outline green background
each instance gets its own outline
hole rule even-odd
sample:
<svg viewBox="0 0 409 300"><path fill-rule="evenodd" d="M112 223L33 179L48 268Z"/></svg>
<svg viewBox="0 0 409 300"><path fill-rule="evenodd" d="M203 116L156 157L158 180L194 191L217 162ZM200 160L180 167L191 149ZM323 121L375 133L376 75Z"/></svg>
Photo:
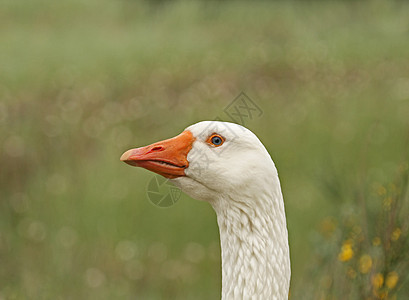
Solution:
<svg viewBox="0 0 409 300"><path fill-rule="evenodd" d="M120 0L2 1L0 10L0 299L216 299L220 297L221 281L219 240L215 214L207 203L196 201L183 194L175 205L167 209L157 208L149 202L146 187L154 175L148 171L129 167L119 161L120 155L129 148L146 145L178 134L186 127L201 120L230 119L224 110L241 92L245 92L262 110L262 115L248 118L245 125L259 136L276 163L280 175L286 207L293 273L291 289L295 295L310 280L304 270L311 267L312 248L317 247L311 238L322 218L338 214L344 204L352 201L344 191L364 180L369 183L390 181L398 163L406 158L409 120L409 3L389 1L356 1L202 2L193 1L152 3Z"/></svg>

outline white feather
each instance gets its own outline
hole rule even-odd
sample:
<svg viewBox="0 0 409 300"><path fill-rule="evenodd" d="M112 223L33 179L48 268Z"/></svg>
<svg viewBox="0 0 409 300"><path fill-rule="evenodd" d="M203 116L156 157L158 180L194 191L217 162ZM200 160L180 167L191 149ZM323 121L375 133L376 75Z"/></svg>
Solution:
<svg viewBox="0 0 409 300"><path fill-rule="evenodd" d="M216 212L220 233L222 260L222 299L288 299L291 272L287 229L283 198L277 171L269 154L257 137L249 130L237 124L213 121L205 121L193 125L185 129L192 132L195 141L188 155L189 167L185 170L186 176L176 178L171 180L179 187L194 198L209 202ZM212 133L218 133L225 138L224 144L219 147L212 147L206 141Z"/></svg>

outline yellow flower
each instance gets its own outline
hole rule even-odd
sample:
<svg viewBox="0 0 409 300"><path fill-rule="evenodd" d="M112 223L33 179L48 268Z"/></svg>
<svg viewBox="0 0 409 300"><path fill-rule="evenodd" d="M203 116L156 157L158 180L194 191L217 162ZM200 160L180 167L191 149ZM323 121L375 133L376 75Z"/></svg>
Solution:
<svg viewBox="0 0 409 300"><path fill-rule="evenodd" d="M360 257L359 264L359 269L362 274L364 274L368 273L372 266L372 259L369 255L365 254Z"/></svg>
<svg viewBox="0 0 409 300"><path fill-rule="evenodd" d="M378 237L374 237L376 238L373 238L372 242L373 246L379 246L381 243L381 239Z"/></svg>
<svg viewBox="0 0 409 300"><path fill-rule="evenodd" d="M352 248L352 241L350 240L345 240L341 248L341 251L338 256L338 260L342 261L343 262L348 261L353 257L354 253L353 249Z"/></svg>
<svg viewBox="0 0 409 300"><path fill-rule="evenodd" d="M384 282L384 278L382 274L380 273L376 273L378 274L374 274L371 279L372 283L372 284L374 287L374 288L378 289L382 287Z"/></svg>
<svg viewBox="0 0 409 300"><path fill-rule="evenodd" d="M389 272L386 278L385 284L389 289L393 289L396 285L399 279L399 275L394 271L390 272Z"/></svg>
<svg viewBox="0 0 409 300"><path fill-rule="evenodd" d="M386 194L387 191L385 187L381 185L380 184L377 188L377 194L381 196Z"/></svg>
<svg viewBox="0 0 409 300"><path fill-rule="evenodd" d="M397 241L399 238L401 234L401 230L400 228L396 228L392 233L391 238L392 241Z"/></svg>
<svg viewBox="0 0 409 300"><path fill-rule="evenodd" d="M380 292L379 294L377 294L380 300L381 299L388 299L388 293L385 291Z"/></svg>
<svg viewBox="0 0 409 300"><path fill-rule="evenodd" d="M392 197L388 197L383 200L383 205L385 210L390 210L392 202L393 202Z"/></svg>

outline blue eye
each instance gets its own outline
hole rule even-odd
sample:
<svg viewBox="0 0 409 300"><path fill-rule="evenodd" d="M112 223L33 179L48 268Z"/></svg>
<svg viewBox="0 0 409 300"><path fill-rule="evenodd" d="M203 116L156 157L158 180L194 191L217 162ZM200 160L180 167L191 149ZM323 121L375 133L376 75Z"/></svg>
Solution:
<svg viewBox="0 0 409 300"><path fill-rule="evenodd" d="M221 138L217 136L214 136L211 141L212 141L212 143L216 145L220 145L222 142Z"/></svg>
<svg viewBox="0 0 409 300"><path fill-rule="evenodd" d="M212 135L208 141L215 146L219 146L223 144L224 140L224 138L222 136L215 134L213 135Z"/></svg>

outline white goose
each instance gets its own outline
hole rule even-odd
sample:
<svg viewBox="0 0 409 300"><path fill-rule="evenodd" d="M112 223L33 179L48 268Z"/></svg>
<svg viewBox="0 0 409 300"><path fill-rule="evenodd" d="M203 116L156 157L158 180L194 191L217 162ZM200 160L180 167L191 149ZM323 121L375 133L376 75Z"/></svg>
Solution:
<svg viewBox="0 0 409 300"><path fill-rule="evenodd" d="M129 150L122 155L121 160L131 165L142 167L171 179L172 182L193 198L210 202L216 213L220 232L222 259L222 299L288 299L291 272L287 229L283 198L277 171L269 154L257 137L249 130L237 124L213 121L204 121L188 127L179 136L144 147Z"/></svg>

